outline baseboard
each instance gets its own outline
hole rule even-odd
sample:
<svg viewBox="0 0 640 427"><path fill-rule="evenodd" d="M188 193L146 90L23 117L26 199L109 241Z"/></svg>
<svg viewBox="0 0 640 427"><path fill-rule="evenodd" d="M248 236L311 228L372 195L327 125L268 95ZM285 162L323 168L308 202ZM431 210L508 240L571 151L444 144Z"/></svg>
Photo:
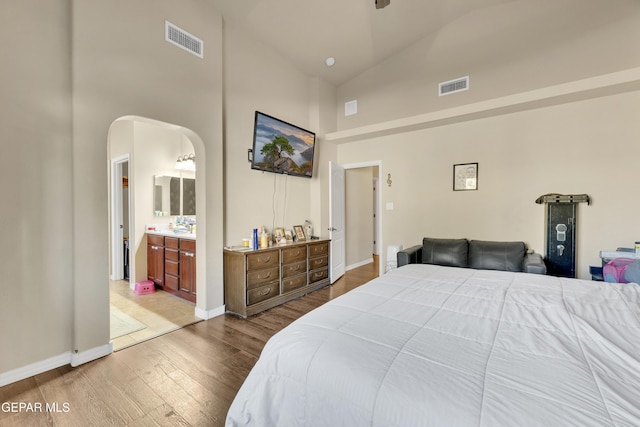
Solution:
<svg viewBox="0 0 640 427"><path fill-rule="evenodd" d="M75 367L88 362L95 360L113 353L113 343L109 341L109 343L99 347L95 347L86 351L74 353L72 354L70 363L72 367Z"/></svg>
<svg viewBox="0 0 640 427"><path fill-rule="evenodd" d="M219 316L224 314L226 310L224 305L221 306L210 310L204 310L197 307L196 307L195 311L195 315L200 318L206 320Z"/></svg>
<svg viewBox="0 0 640 427"><path fill-rule="evenodd" d="M0 374L0 387L19 381L68 364L71 362L71 352L69 352L37 362L9 371Z"/></svg>
<svg viewBox="0 0 640 427"><path fill-rule="evenodd" d="M366 265L374 262L374 260L373 258L369 258L362 261L345 267L346 272L347 271Z"/></svg>

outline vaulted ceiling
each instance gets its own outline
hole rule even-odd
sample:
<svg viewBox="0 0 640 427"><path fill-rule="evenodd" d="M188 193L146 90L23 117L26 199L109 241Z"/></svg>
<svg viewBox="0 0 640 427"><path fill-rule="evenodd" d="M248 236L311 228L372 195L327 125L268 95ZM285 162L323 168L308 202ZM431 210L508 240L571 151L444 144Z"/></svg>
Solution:
<svg viewBox="0 0 640 427"><path fill-rule="evenodd" d="M374 65L390 58L396 53L426 38L436 40L445 31L451 39L451 29L455 28L455 41L452 56L477 55L480 45L489 46L492 52L515 53L523 49L536 49L539 45L548 47L552 39L576 37L632 9L638 10L638 0L391 0L391 4L383 9L375 9L375 0L209 0L220 12L226 22L236 26L274 49L310 76L318 76L336 85L345 83ZM327 57L335 57L335 65L329 67L324 63Z"/></svg>

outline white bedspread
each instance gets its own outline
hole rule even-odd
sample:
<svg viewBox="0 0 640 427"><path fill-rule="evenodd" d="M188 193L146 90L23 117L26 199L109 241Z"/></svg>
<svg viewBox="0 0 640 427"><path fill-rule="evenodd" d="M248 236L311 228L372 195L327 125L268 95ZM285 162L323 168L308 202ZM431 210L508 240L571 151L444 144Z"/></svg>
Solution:
<svg viewBox="0 0 640 427"><path fill-rule="evenodd" d="M234 400L227 417L227 426L548 426L640 426L640 286L555 278L550 276L423 265L409 265L390 272L309 313L274 336L265 347L260 358Z"/></svg>

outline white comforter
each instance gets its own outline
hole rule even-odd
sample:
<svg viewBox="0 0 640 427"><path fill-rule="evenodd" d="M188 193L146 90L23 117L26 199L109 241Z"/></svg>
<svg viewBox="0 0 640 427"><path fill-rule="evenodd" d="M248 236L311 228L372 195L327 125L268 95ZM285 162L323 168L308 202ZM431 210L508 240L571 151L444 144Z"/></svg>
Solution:
<svg viewBox="0 0 640 427"><path fill-rule="evenodd" d="M305 315L272 338L234 400L227 417L227 426L582 426L640 426L640 285L616 284L520 273L466 269L425 265L410 265L394 270Z"/></svg>

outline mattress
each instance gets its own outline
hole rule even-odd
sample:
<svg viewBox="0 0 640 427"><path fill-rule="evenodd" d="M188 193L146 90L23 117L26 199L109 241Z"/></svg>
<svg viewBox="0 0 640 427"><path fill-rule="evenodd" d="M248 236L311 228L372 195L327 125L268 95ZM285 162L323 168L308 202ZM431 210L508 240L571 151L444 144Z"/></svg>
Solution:
<svg viewBox="0 0 640 427"><path fill-rule="evenodd" d="M640 426L640 286L633 284L615 284L531 274L412 264L396 269L308 313L272 337L232 403L226 421L227 426L582 426Z"/></svg>

